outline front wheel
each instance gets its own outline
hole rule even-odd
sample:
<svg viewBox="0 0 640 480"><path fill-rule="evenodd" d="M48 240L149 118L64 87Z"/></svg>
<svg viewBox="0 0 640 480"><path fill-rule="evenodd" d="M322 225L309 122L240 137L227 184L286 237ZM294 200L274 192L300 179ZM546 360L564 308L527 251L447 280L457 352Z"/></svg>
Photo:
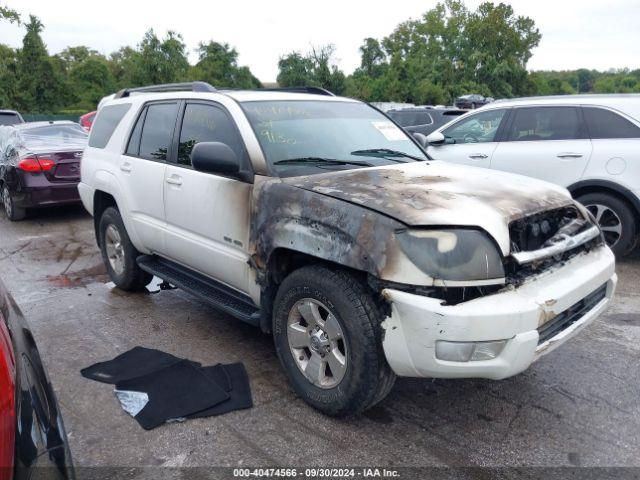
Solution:
<svg viewBox="0 0 640 480"><path fill-rule="evenodd" d="M5 184L2 188L2 202L7 216L9 220L14 221L18 221L23 220L26 216L26 209L15 206L15 201L9 190L8 186Z"/></svg>
<svg viewBox="0 0 640 480"><path fill-rule="evenodd" d="M103 212L99 225L100 245L104 263L111 279L118 288L128 291L140 290L150 283L153 276L139 268L136 259L140 254L131 242L119 212L116 208L110 207Z"/></svg>
<svg viewBox="0 0 640 480"><path fill-rule="evenodd" d="M636 244L636 237L637 227L635 215L631 208L622 200L614 196L604 193L590 193L575 198L581 203L593 214L603 233L606 242L615 254L620 257L629 254Z"/></svg>
<svg viewBox="0 0 640 480"><path fill-rule="evenodd" d="M276 296L273 320L273 335L278 356L289 380L297 394L311 405L329 415L340 416L357 414L383 400L392 388L395 379L382 350L380 325L382 316L370 292L352 275L320 266L308 266L295 271L286 278L280 287Z"/></svg>

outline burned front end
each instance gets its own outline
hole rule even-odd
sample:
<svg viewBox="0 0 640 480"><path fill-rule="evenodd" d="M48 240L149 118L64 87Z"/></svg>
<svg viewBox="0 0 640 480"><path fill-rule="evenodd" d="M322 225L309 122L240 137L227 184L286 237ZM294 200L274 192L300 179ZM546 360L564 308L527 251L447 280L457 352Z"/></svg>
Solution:
<svg viewBox="0 0 640 480"><path fill-rule="evenodd" d="M383 289L383 294L391 306L391 312L383 324L385 331L384 348L391 366L398 375L425 377L474 377L500 379L520 373L542 355L552 350L574 335L600 315L611 301L617 281L612 253L605 243L601 231L585 209L575 202L565 206L517 218L508 223L510 250L507 255L497 255L495 246L489 247L485 239L470 241L467 233L458 240L462 252L443 274L460 278L465 275L469 282L444 282L444 286L424 290L393 286ZM431 247L446 250L454 241L438 233ZM414 243L403 248L429 254L429 246ZM478 284L478 273L483 271L480 259L484 259L484 271L487 275L486 285ZM422 237L435 238L429 229ZM447 235L459 235L450 230Z"/></svg>
<svg viewBox="0 0 640 480"><path fill-rule="evenodd" d="M251 229L252 263L265 300L269 298L269 289L297 265L316 261L354 272L378 295L386 318L381 323L384 350L390 366L399 376L504 378L524 370L538 357L556 347L599 316L610 302L616 283L613 256L593 218L560 187L518 176L433 162L361 169L282 179L257 179Z"/></svg>

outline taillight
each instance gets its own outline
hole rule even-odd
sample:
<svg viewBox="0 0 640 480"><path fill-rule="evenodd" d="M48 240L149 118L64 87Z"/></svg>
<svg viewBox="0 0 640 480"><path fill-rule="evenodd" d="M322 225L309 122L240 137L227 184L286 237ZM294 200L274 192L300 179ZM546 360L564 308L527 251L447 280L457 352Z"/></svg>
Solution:
<svg viewBox="0 0 640 480"><path fill-rule="evenodd" d="M56 165L55 161L50 158L46 158L38 157L38 161L43 171L48 171L52 170L55 166Z"/></svg>
<svg viewBox="0 0 640 480"><path fill-rule="evenodd" d="M26 157L19 161L18 167L24 171L29 172L35 172L48 171L52 170L55 166L55 161L50 158L34 156Z"/></svg>
<svg viewBox="0 0 640 480"><path fill-rule="evenodd" d="M0 480L10 480L13 476L13 471L15 440L16 419L15 406L15 362L13 349L11 340L5 320L0 311Z"/></svg>

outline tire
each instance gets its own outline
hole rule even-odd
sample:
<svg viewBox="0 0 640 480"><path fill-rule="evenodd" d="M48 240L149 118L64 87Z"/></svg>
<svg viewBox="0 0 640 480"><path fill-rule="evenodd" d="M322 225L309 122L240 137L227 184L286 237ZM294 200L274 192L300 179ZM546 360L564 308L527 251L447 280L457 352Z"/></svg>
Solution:
<svg viewBox="0 0 640 480"><path fill-rule="evenodd" d="M136 260L140 254L131 242L119 212L115 207L109 207L102 214L99 225L100 245L103 261L108 272L110 278L118 288L127 291L134 291L142 289L151 282L153 276L138 267Z"/></svg>
<svg viewBox="0 0 640 480"><path fill-rule="evenodd" d="M633 249L636 243L637 227L637 222L636 217L632 209L628 206L626 202L615 196L605 193L600 193L596 192L579 196L575 199L586 206L588 210L592 213L602 228L605 239L616 256L621 257L630 253Z"/></svg>
<svg viewBox="0 0 640 480"><path fill-rule="evenodd" d="M358 414L383 400L392 388L396 377L387 362L382 349L382 329L380 325L383 317L370 292L353 276L345 272L315 265L304 267L291 273L281 285L275 298L273 320L273 333L276 350L287 377L296 393L310 405L331 416L345 416ZM324 358L314 357L328 366L313 370L312 356L318 355L318 343L311 340L312 322L308 322L302 311L309 317L309 304L315 304L322 320L315 324L325 329L330 345L325 345ZM343 373L333 371L334 355L345 359ZM304 372L303 368L321 372L316 381L311 381ZM309 337L308 346L295 350L296 340L305 345L305 337ZM340 327L341 334L335 342L336 324ZM332 315L335 320L330 322L328 315Z"/></svg>
<svg viewBox="0 0 640 480"><path fill-rule="evenodd" d="M26 216L26 209L15 206L15 201L9 190L8 186L6 184L2 186L2 203L4 207L7 218L11 221L19 221L23 220Z"/></svg>

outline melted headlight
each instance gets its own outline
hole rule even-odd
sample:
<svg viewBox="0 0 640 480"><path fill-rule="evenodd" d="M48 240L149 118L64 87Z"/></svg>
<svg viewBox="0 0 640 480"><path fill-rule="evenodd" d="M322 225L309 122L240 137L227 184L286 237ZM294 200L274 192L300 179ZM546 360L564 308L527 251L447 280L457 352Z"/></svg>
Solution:
<svg viewBox="0 0 640 480"><path fill-rule="evenodd" d="M422 230L415 229L401 231L396 234L402 249L409 259L422 271L435 279L454 281L464 281L498 279L505 276L501 256L496 246L485 232L469 229L431 230Z"/></svg>

